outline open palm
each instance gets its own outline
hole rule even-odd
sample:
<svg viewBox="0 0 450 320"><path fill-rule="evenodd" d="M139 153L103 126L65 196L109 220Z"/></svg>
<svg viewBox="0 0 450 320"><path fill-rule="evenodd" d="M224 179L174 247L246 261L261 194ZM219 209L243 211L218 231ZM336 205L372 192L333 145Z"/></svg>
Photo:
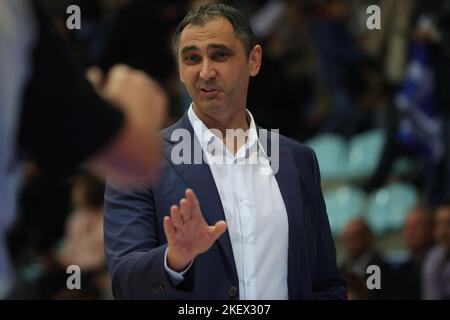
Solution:
<svg viewBox="0 0 450 320"><path fill-rule="evenodd" d="M175 270L183 270L197 255L207 251L226 229L226 222L222 220L217 222L214 226L209 226L206 222L202 214L198 200L194 192L190 189L186 189L186 197L180 200L179 206L175 205L171 206L171 215L164 218L164 229L168 243L168 261L169 267Z"/></svg>

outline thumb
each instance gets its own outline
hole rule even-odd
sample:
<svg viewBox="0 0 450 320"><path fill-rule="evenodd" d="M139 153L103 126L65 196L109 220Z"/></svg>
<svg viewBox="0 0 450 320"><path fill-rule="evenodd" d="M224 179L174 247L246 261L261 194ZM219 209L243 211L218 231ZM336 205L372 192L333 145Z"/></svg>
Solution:
<svg viewBox="0 0 450 320"><path fill-rule="evenodd" d="M210 227L210 234L212 238L214 241L218 239L226 230L227 229L227 225L225 221L223 220L219 221L214 225L215 226Z"/></svg>
<svg viewBox="0 0 450 320"><path fill-rule="evenodd" d="M100 94L101 94L104 82L104 76L102 71L99 67L95 66L92 66L87 69L85 74L87 78L99 95Z"/></svg>

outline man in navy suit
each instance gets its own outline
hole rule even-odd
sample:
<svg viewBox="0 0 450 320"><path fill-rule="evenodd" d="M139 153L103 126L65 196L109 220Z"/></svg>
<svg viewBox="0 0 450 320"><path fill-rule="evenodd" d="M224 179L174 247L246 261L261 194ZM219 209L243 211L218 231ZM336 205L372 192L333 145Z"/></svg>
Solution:
<svg viewBox="0 0 450 320"><path fill-rule="evenodd" d="M346 289L337 269L335 252L320 184L319 168L313 151L292 140L275 134L259 135L253 117L245 107L249 78L258 74L261 65L262 47L256 44L248 20L234 8L218 4L207 4L191 11L180 24L175 35L175 46L180 77L193 101L187 113L174 125L164 130L164 159L159 180L144 188L132 190L108 185L105 196L105 247L115 298L124 299L346 299Z"/></svg>

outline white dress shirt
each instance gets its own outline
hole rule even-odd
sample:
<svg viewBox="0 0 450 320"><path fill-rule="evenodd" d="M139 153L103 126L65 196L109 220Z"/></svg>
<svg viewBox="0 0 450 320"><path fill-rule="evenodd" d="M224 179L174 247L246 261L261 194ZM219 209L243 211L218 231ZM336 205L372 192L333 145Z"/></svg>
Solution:
<svg viewBox="0 0 450 320"><path fill-rule="evenodd" d="M247 141L234 155L226 148L222 140L213 134L196 115L191 105L188 111L188 116L211 170L223 207L230 237L239 281L239 291L240 299L288 299L287 271L288 257L288 222L286 208L277 181L271 169L269 161L260 144L255 124L251 113L247 110L250 126ZM178 281L182 280L183 276L169 269L166 263L166 269L173 280Z"/></svg>

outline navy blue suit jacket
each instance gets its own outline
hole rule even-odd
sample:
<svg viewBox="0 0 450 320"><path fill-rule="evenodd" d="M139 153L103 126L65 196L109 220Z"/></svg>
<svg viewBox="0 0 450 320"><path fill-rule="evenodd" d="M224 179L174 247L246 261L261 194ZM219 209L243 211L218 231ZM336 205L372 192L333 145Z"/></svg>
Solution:
<svg viewBox="0 0 450 320"><path fill-rule="evenodd" d="M104 231L105 235L105 250L115 298L123 299L239 299L238 279L228 230L217 240L208 251L196 257L192 266L185 275L185 279L178 286L173 285L164 268L164 254L167 246L165 234L163 230L163 217L169 214L170 206L179 202L187 187L192 188L198 197L205 219L211 225L225 218L220 198L208 164L183 164L175 165L171 160L171 151L177 143L170 140L173 130L180 128L188 129L192 137L196 137L186 113L177 123L162 132L165 142L163 163L159 181L153 185L139 190L120 190L110 185L106 186ZM280 145L279 168L276 177L287 211L289 227L288 264L288 289L289 299L346 299L346 288L337 269L334 244L332 239L320 184L319 168L313 151L297 142L280 135ZM192 144L199 144L196 138L192 138Z"/></svg>

